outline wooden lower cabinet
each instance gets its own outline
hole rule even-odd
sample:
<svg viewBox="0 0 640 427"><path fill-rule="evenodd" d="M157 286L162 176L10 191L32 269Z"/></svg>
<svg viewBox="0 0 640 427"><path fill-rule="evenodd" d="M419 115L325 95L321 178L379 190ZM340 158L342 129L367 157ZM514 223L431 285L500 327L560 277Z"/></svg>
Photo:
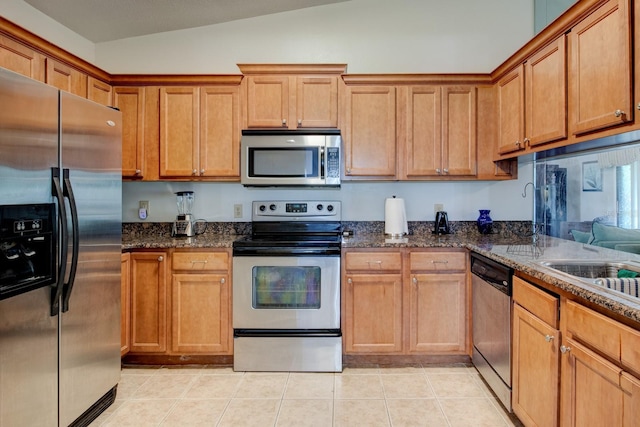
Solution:
<svg viewBox="0 0 640 427"><path fill-rule="evenodd" d="M559 409L560 343L560 332L558 328L558 316L559 298L515 276L513 282L512 361L512 406L515 413L525 426L557 426Z"/></svg>
<svg viewBox="0 0 640 427"><path fill-rule="evenodd" d="M131 353L161 353L167 351L167 288L166 284L167 272L167 252L131 252Z"/></svg>
<svg viewBox="0 0 640 427"><path fill-rule="evenodd" d="M121 256L121 357L130 352L131 332L131 268L130 253L122 253Z"/></svg>
<svg viewBox="0 0 640 427"><path fill-rule="evenodd" d="M134 252L123 255L123 272L125 264L125 255L130 255L130 295L131 343L129 353L134 355L175 356L232 355L232 348L230 258L230 251L226 249L211 251L206 250L172 249L164 252ZM125 278L123 274L122 282L124 289ZM123 293L123 305L126 300Z"/></svg>
<svg viewBox="0 0 640 427"><path fill-rule="evenodd" d="M356 249L343 252L343 326L344 350L346 354L443 355L460 355L469 354L468 325L466 251L450 252L400 249L388 250L368 250ZM452 264L446 264L448 258Z"/></svg>
<svg viewBox="0 0 640 427"><path fill-rule="evenodd" d="M345 330L343 331L345 352L384 353L391 353L402 352L402 324L403 320L402 303L402 276L398 274L348 274L346 281L346 291L344 295L345 301L343 315L345 322Z"/></svg>

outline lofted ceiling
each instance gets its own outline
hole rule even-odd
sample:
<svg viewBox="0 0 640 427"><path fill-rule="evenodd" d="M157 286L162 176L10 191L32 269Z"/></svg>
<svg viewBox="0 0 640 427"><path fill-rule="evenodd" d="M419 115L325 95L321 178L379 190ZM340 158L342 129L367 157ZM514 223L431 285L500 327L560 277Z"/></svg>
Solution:
<svg viewBox="0 0 640 427"><path fill-rule="evenodd" d="M342 2L350 0L55 0L23 0L56 21L91 41L96 43L163 32L203 26L300 9Z"/></svg>

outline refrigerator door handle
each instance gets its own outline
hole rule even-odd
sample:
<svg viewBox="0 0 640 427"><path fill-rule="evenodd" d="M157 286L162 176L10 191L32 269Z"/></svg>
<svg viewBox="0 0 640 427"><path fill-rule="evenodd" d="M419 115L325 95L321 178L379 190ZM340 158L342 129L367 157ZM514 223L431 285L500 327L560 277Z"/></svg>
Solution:
<svg viewBox="0 0 640 427"><path fill-rule="evenodd" d="M57 316L59 313L59 303L64 285L64 280L66 273L68 237L67 217L63 191L60 182L60 169L54 167L52 170L52 195L57 200L58 214L58 222L60 226L60 258L58 268L58 274L56 286L51 290L51 316Z"/></svg>
<svg viewBox="0 0 640 427"><path fill-rule="evenodd" d="M62 312L67 312L69 309L69 302L75 281L78 263L79 245L79 225L77 207L69 175L69 169L63 169L63 187L64 195L69 201L72 224L72 228L73 238L72 243L73 251L68 281L64 286L64 292L62 306Z"/></svg>

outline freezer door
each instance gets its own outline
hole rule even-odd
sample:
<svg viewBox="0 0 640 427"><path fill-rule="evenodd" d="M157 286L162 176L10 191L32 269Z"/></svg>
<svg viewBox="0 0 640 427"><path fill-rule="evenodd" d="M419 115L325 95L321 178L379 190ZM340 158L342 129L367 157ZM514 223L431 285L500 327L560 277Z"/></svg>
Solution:
<svg viewBox="0 0 640 427"><path fill-rule="evenodd" d="M67 210L77 216L77 223L67 225L74 235L69 240L69 265L67 269L73 276L74 268L73 263L78 263L74 278L67 277L61 312L60 388L60 425L69 425L118 383L120 376L120 316L121 192L121 116L120 112L69 94L61 93L61 153L66 195L70 200ZM73 243L77 236L77 248Z"/></svg>
<svg viewBox="0 0 640 427"><path fill-rule="evenodd" d="M0 426L57 426L57 317L50 317L50 287L44 287L0 301ZM24 204L51 203L51 168L57 166L58 158L58 91L53 88L0 68L0 204Z"/></svg>

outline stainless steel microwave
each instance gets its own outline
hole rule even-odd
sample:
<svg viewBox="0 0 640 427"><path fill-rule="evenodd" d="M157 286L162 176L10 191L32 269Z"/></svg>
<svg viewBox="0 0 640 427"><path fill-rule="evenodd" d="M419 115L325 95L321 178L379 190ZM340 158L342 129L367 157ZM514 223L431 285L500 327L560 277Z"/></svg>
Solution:
<svg viewBox="0 0 640 427"><path fill-rule="evenodd" d="M334 129L309 129L288 131L276 129L265 129L263 130L246 130L242 131L241 148L241 183L246 186L323 186L336 187L340 186L341 142L340 130Z"/></svg>

